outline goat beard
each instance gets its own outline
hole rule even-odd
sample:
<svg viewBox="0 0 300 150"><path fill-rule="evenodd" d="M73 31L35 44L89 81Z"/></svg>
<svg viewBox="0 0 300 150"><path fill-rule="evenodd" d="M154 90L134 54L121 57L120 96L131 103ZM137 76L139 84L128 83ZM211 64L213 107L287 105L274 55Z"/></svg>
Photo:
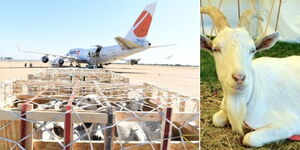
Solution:
<svg viewBox="0 0 300 150"><path fill-rule="evenodd" d="M247 109L247 103L245 100L238 98L236 99L228 99L226 106L228 116L230 124L231 124L232 128L232 130L242 135L244 134L243 130L243 126L246 115ZM240 97L243 98L243 96Z"/></svg>

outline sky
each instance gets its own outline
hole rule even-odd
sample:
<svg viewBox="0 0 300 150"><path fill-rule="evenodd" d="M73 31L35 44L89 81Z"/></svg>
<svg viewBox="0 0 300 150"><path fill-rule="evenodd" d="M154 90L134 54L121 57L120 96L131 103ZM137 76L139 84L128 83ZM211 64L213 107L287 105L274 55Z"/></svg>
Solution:
<svg viewBox="0 0 300 150"><path fill-rule="evenodd" d="M12 57L15 59L40 59L42 56L38 54L30 54L18 51L17 46L19 45L22 50L31 50L65 55L70 48L89 48L94 45L109 46L117 44L113 37L120 36L124 37L127 33L146 5L156 1L150 0L38 0L28 0L24 1L20 0L11 0L7 1L0 1L0 57ZM169 44L177 44L174 46L150 49L127 58L140 58L142 63L182 64L185 65L199 65L200 55L200 46L199 41L200 29L199 0L189 0L185 1L181 0L156 0L158 2L147 39L153 46Z"/></svg>

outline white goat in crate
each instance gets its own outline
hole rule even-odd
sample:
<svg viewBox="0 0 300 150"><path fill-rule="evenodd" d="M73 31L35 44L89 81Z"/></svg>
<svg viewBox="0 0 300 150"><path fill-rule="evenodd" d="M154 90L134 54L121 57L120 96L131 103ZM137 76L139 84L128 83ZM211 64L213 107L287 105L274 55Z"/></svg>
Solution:
<svg viewBox="0 0 300 150"><path fill-rule="evenodd" d="M213 124L217 127L223 127L230 123L233 130L243 135L243 128L247 125L256 131L246 133L243 140L243 144L254 147L258 147L268 143L288 138L292 136L300 133L300 56L295 56L284 58L274 58L264 57L252 60L253 57L256 52L268 49L274 45L279 37L279 33L273 33L255 41L250 36L248 31L250 27L251 20L256 14L254 10L246 10L241 17L237 28L230 28L224 15L215 7L209 6L201 9L202 13L207 14L211 17L216 27L218 34L212 42L204 36L201 36L201 48L211 53L215 60L216 67L218 78L222 86L224 96L221 105L221 110L213 116Z"/></svg>

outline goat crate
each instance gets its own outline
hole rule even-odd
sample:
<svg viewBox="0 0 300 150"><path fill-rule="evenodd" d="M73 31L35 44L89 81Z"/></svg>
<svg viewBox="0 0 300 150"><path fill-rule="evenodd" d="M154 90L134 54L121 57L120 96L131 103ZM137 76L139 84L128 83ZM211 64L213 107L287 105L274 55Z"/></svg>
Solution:
<svg viewBox="0 0 300 150"><path fill-rule="evenodd" d="M47 70L34 74L30 74L27 80L17 80L0 83L0 150L13 149L52 149L69 149L78 150L85 149L108 150L113 149L117 150L122 149L160 149L165 150L172 149L177 150L188 149L199 149L199 100L157 87L147 83L140 85L129 84L129 79L108 71L103 70L75 69L45 69Z"/></svg>

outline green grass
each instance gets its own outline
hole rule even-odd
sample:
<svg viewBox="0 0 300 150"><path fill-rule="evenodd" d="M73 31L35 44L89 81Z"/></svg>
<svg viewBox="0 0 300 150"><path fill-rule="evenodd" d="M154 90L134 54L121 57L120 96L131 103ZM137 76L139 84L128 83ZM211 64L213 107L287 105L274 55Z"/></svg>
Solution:
<svg viewBox="0 0 300 150"><path fill-rule="evenodd" d="M281 42L277 42L271 49L260 52L255 55L255 58L266 56L271 57L285 57L295 55L299 55L300 57L300 44L292 43ZM203 50L201 50L201 56L200 60L201 60L200 66L201 76L201 82L205 82L212 83L218 82L213 56L212 56L207 52Z"/></svg>

